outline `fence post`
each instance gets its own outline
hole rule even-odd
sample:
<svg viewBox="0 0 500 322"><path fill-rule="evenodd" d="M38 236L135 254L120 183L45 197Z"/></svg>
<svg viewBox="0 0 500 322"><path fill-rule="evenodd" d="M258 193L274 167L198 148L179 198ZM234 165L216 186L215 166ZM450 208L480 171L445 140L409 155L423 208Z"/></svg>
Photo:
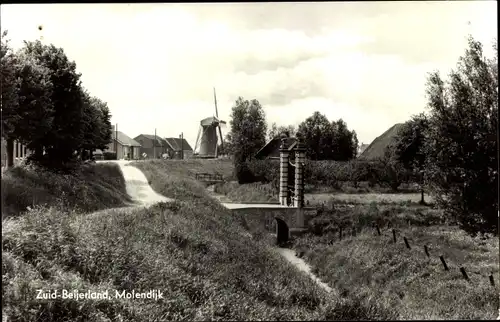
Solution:
<svg viewBox="0 0 500 322"><path fill-rule="evenodd" d="M339 226L339 239L342 240L342 226Z"/></svg>
<svg viewBox="0 0 500 322"><path fill-rule="evenodd" d="M460 267L460 270L464 278L464 279L468 281L469 279L469 278L466 272L464 267Z"/></svg>
<svg viewBox="0 0 500 322"><path fill-rule="evenodd" d="M490 275L489 277L490 283L494 288L495 285L494 279L493 275Z"/></svg>
<svg viewBox="0 0 500 322"><path fill-rule="evenodd" d="M447 271L449 270L447 265L443 256L441 254L440 259L443 265L445 270Z"/></svg>
<svg viewBox="0 0 500 322"><path fill-rule="evenodd" d="M428 257L430 257L429 251L427 245L424 245L424 249L427 256Z"/></svg>
<svg viewBox="0 0 500 322"><path fill-rule="evenodd" d="M393 229L392 228L393 238L394 243L398 242L397 241L396 236L396 231L397 230Z"/></svg>
<svg viewBox="0 0 500 322"><path fill-rule="evenodd" d="M354 225L352 228L352 236L356 236L356 228Z"/></svg>
<svg viewBox="0 0 500 322"><path fill-rule="evenodd" d="M405 244L408 249L412 249L411 248L408 241L406 237L403 237L404 239Z"/></svg>
<svg viewBox="0 0 500 322"><path fill-rule="evenodd" d="M380 229L378 225L376 225L377 234L380 236L381 234Z"/></svg>

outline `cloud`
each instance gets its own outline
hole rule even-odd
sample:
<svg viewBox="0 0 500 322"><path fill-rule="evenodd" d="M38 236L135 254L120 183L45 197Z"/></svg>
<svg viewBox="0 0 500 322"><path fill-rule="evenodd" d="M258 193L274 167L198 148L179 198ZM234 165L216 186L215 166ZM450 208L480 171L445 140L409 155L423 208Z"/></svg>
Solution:
<svg viewBox="0 0 500 322"><path fill-rule="evenodd" d="M193 146L200 119L214 114L212 87L216 87L220 117L228 121L232 105L239 95L247 99L258 99L264 107L269 121L284 125L300 122L318 109L333 119L343 118L350 128L357 130L360 141L367 143L394 124L425 108L425 80L428 72L438 68L445 75L463 53L466 35L469 31L483 41L487 54L491 38L496 35L496 2L461 2L378 2L264 3L212 4L2 5L1 20L2 29L8 29L14 43L21 47L23 39L32 40L44 35L44 41L63 48L70 59L75 60L85 86L93 94L108 102L114 122L132 137L143 132L153 133L155 127L162 136L176 136L182 131ZM40 23L44 27L42 33L37 28Z"/></svg>

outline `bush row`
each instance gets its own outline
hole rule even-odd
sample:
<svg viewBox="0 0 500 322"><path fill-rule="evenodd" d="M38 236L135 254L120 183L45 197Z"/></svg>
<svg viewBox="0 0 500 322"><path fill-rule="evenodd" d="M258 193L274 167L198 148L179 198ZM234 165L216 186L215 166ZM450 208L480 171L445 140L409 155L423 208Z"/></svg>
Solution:
<svg viewBox="0 0 500 322"><path fill-rule="evenodd" d="M418 182L418 177L404 168L399 164L385 163L381 161L366 161L356 160L344 162L340 161L318 161L306 160L304 166L304 172L305 184L320 186L327 186L340 189L341 182L351 182L356 189L361 182L368 182L371 187L378 185L391 188L395 190L403 183L414 182ZM277 188L279 185L279 160L252 160L236 167L238 178L242 178L239 183L247 183L259 181L272 183Z"/></svg>

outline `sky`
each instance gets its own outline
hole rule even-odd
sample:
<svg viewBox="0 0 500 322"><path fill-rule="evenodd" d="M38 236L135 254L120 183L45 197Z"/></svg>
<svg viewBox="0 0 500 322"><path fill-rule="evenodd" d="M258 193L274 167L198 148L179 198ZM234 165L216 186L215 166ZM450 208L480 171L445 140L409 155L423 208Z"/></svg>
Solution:
<svg viewBox="0 0 500 322"><path fill-rule="evenodd" d="M44 43L62 47L70 60L75 60L84 88L109 104L113 124L118 124L118 129L133 138L140 134L157 134L162 137L177 137L182 133L194 149L200 120L215 114L213 88L216 88L219 117L229 123L232 105L239 96L249 100L256 99L262 104L269 126L273 121L280 125L298 124L317 111L323 113L331 121L341 118L356 132L360 143L369 143L395 123L405 122L412 115L424 111L426 106L425 85L428 73L438 69L445 77L464 53L468 33L481 41L486 55L491 55L491 44L497 36L497 1L411 1L276 3L84 4L21 4L1 6L1 29L6 30L15 48L22 46L24 40L42 39ZM222 130L224 136L229 130L229 124Z"/></svg>

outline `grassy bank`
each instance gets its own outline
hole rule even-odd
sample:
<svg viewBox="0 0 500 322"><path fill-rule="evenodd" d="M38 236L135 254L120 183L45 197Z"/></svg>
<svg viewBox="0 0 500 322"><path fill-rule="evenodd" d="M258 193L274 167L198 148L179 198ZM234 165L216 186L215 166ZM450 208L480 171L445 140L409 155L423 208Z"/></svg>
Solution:
<svg viewBox="0 0 500 322"><path fill-rule="evenodd" d="M498 239L491 238L487 239L471 238L456 227L446 222L438 210L423 207L379 206L374 205L368 206L359 205L355 207L325 211L310 223L316 234L304 236L297 240L294 246L323 281L338 289L341 295L347 298L369 297L374 298L382 305L392 307L397 313L397 319L494 319L498 314L498 288L490 285L489 277L492 273L498 286ZM471 281L464 280L459 267L464 267ZM443 256L450 271L445 271L439 256ZM392 228L396 229L396 243L393 242ZM411 250L406 247L403 237L407 237ZM425 254L424 245L428 246L430 258ZM377 223L382 235L372 226ZM339 227L342 227L342 239L340 239ZM352 226L356 229L354 236Z"/></svg>
<svg viewBox="0 0 500 322"><path fill-rule="evenodd" d="M195 172L188 166L190 163L199 165L203 163L203 160L185 161L153 160L149 160L142 162L134 162L130 164L140 169L144 174L150 183L151 187L157 192L163 195L177 200L190 201L207 201L209 197L204 184L195 180ZM218 161L207 160L207 164L216 165ZM209 162L214 162L213 164Z"/></svg>
<svg viewBox="0 0 500 322"><path fill-rule="evenodd" d="M173 175L184 178L195 178L196 173L200 173L221 174L225 180L232 180L234 174L233 171L234 167L232 161L228 159L219 159L215 160L209 159L193 159L191 160L151 160L134 162L134 166L141 167L141 163L147 166L153 165L157 168L167 172L169 175Z"/></svg>
<svg viewBox="0 0 500 322"><path fill-rule="evenodd" d="M224 195L228 198L233 202L260 203L278 203L278 199L276 194L273 189L271 184L254 183L248 184L239 184L233 181L234 182L230 182L220 183L216 184L214 188L214 192L220 194Z"/></svg>
<svg viewBox="0 0 500 322"><path fill-rule="evenodd" d="M338 299L326 293L307 276L299 272L261 238L251 236L232 213L204 194L195 181L170 175L146 162L146 175L157 191L171 197L186 194L182 201L157 205L147 209L133 208L108 210L93 214L63 213L54 209L35 209L18 218L5 220L2 229L3 254L2 275L4 285L2 297L3 313L16 321L50 320L133 321L176 320L285 320L380 319L393 317L390 308L379 305L375 299L361 298ZM99 291L108 290L112 296L115 290L146 291L153 289L162 291L164 298L157 301L149 299L73 300L69 299L35 300L36 289L72 289ZM174 190L168 186L169 182L178 184Z"/></svg>
<svg viewBox="0 0 500 322"><path fill-rule="evenodd" d="M59 206L70 209L75 208L82 212L94 211L107 208L124 206L129 200L126 192L125 183L121 171L117 165L104 163L86 164L67 174L54 173L39 167L29 166L20 166L9 169L2 174L2 218L19 214L26 211L27 207L33 207L38 205Z"/></svg>
<svg viewBox="0 0 500 322"><path fill-rule="evenodd" d="M319 205L324 203L357 204L367 204L376 203L381 205L386 204L395 204L418 205L421 199L420 193L362 193L358 194L350 193L306 193L304 197L311 205ZM424 200L426 204L433 204L433 197L426 194L424 196Z"/></svg>

